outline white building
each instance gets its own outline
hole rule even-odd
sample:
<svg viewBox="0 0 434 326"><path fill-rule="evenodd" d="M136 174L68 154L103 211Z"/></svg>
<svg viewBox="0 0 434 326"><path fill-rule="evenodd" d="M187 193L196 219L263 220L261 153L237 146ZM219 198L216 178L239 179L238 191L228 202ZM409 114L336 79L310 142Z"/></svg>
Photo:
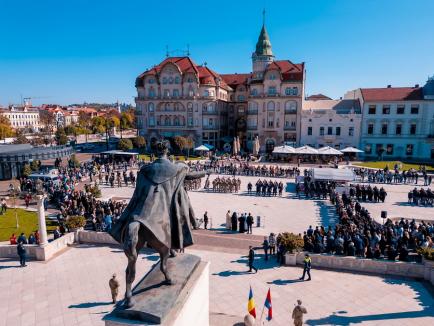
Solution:
<svg viewBox="0 0 434 326"><path fill-rule="evenodd" d="M364 157L368 159L398 159L422 161L428 161L434 159L434 79L430 78L423 88L418 85L410 87L363 88L350 91L344 97L348 99L359 99L362 107L361 149L365 150Z"/></svg>
<svg viewBox="0 0 434 326"><path fill-rule="evenodd" d="M301 132L300 141L301 145L307 145L318 148L328 146L340 149L350 146L355 147L359 146L361 120L362 117L360 103L358 99L342 100L305 100L303 103L303 109L301 115Z"/></svg>
<svg viewBox="0 0 434 326"><path fill-rule="evenodd" d="M9 108L0 110L0 114L7 118L8 118L13 129L26 129L34 132L38 132L40 127L40 119L39 112L38 108L28 107L27 106L21 107L10 106Z"/></svg>

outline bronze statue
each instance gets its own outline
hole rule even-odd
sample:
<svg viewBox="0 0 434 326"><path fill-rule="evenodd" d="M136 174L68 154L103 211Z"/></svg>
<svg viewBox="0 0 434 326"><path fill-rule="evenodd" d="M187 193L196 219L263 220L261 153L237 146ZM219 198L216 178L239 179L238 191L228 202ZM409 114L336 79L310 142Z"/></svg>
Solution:
<svg viewBox="0 0 434 326"><path fill-rule="evenodd" d="M110 233L113 238L123 245L128 261L126 272L126 281L125 306L129 308L135 304L132 295L132 284L135 278L137 257L140 250L146 245L157 251L160 256L160 268L165 278L165 282L170 285L173 281L167 268L167 261L172 249L182 249L193 244L191 227L196 228L196 220L186 191L184 187L184 180L190 180L205 177L205 172L189 172L186 163L172 163L167 159L168 147L165 141L155 144L157 159L151 164L143 166L138 174L135 191L128 205L117 222L113 226Z"/></svg>

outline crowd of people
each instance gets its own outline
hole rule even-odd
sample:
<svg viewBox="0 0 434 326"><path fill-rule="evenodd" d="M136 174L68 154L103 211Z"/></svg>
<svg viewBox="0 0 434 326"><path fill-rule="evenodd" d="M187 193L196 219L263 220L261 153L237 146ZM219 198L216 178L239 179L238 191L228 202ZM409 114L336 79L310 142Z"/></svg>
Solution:
<svg viewBox="0 0 434 326"><path fill-rule="evenodd" d="M434 206L434 192L429 188L425 189L423 188L417 189L416 187L411 191L409 191L408 196L408 203L418 206L418 205L423 206Z"/></svg>
<svg viewBox="0 0 434 326"><path fill-rule="evenodd" d="M353 256L369 258L395 260L408 261L410 253L414 252L418 247L434 247L432 238L434 235L434 227L432 223L411 221L402 219L394 222L389 219L383 224L376 222L370 215L369 211L358 202L356 197L345 194L341 195L334 191L331 195L331 202L335 205L339 220L334 229L331 227L325 228L322 226L314 229L310 226L308 230L304 232L304 250L316 253L329 253L339 255Z"/></svg>
<svg viewBox="0 0 434 326"><path fill-rule="evenodd" d="M356 175L362 182L377 183L382 183L395 184L399 183L410 184L418 184L419 179L423 180L425 186L429 186L432 181L432 176L427 174L426 170L422 168L418 171L414 169L404 170L400 172L397 166L393 169L395 170L390 170L386 167L385 169L378 169L378 170L363 168L355 168L354 171Z"/></svg>

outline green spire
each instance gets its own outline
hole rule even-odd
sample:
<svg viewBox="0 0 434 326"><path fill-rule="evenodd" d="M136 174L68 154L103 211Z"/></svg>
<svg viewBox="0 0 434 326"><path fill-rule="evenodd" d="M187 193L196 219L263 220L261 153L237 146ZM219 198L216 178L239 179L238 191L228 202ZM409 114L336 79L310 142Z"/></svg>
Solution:
<svg viewBox="0 0 434 326"><path fill-rule="evenodd" d="M265 9L263 12L263 24L258 41L256 45L256 49L255 53L259 56L259 55L264 56L262 55L269 56L273 56L272 52L272 48L271 44L265 25Z"/></svg>

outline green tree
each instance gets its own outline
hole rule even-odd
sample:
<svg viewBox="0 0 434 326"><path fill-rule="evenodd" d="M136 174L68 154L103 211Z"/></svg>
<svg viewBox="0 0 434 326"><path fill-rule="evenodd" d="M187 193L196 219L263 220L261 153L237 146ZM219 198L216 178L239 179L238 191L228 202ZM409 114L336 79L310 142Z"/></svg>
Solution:
<svg viewBox="0 0 434 326"><path fill-rule="evenodd" d="M11 126L9 119L4 116L0 116L0 139L6 139L4 138L13 136L14 132L12 127Z"/></svg>
<svg viewBox="0 0 434 326"><path fill-rule="evenodd" d="M138 136L133 139L133 143L135 148L142 149L146 146L146 142L145 138L141 136Z"/></svg>
<svg viewBox="0 0 434 326"><path fill-rule="evenodd" d="M29 143L29 140L23 135L22 134L18 134L14 142L14 144L25 144Z"/></svg>
<svg viewBox="0 0 434 326"><path fill-rule="evenodd" d="M129 139L120 139L119 144L118 142L117 148L120 150L127 151L133 149L133 145L131 140Z"/></svg>
<svg viewBox="0 0 434 326"><path fill-rule="evenodd" d="M68 161L68 165L73 168L78 168L80 165L80 163L75 154L72 154L69 160Z"/></svg>
<svg viewBox="0 0 434 326"><path fill-rule="evenodd" d="M66 145L68 142L68 138L65 132L64 128L60 127L59 127L56 132L55 135L57 144L60 145Z"/></svg>
<svg viewBox="0 0 434 326"><path fill-rule="evenodd" d="M32 170L29 164L27 163L25 164L24 165L22 171L22 175L26 177L28 177L32 172Z"/></svg>
<svg viewBox="0 0 434 326"><path fill-rule="evenodd" d="M42 163L38 160L34 160L30 163L30 167L32 171L39 171L41 164Z"/></svg>
<svg viewBox="0 0 434 326"><path fill-rule="evenodd" d="M104 117L93 117L91 121L91 128L93 133L98 133L100 134L105 133L106 129L106 121Z"/></svg>
<svg viewBox="0 0 434 326"><path fill-rule="evenodd" d="M187 159L189 158L189 154L191 149L193 149L194 145L194 141L190 136L186 138L185 147L187 150Z"/></svg>
<svg viewBox="0 0 434 326"><path fill-rule="evenodd" d="M173 143L175 146L177 150L177 151L182 152L183 150L186 146L187 141L185 137L179 136L175 136L173 139Z"/></svg>

